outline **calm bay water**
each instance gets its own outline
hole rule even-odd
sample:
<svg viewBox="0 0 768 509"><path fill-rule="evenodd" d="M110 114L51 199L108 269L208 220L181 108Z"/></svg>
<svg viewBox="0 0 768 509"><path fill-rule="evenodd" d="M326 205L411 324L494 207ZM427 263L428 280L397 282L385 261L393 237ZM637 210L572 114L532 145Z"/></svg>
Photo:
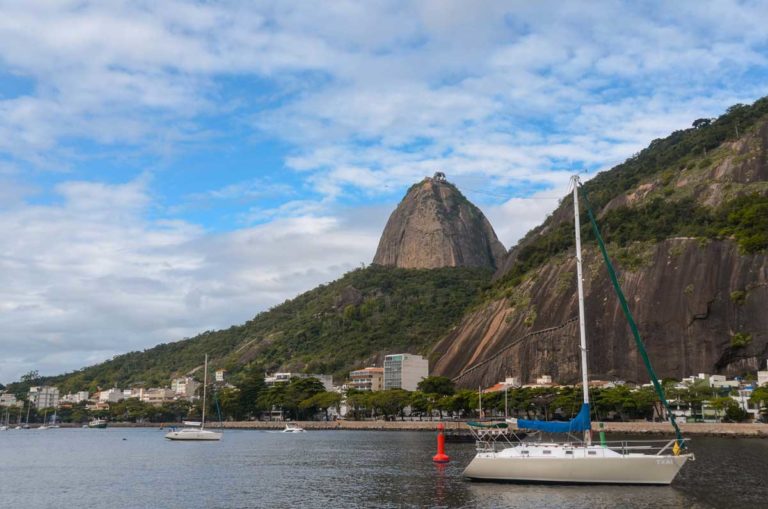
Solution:
<svg viewBox="0 0 768 509"><path fill-rule="evenodd" d="M433 466L435 435L421 432L381 432L319 431L296 435L251 431L226 431L221 443L180 443L163 440L163 432L152 429L111 429L103 430L73 429L12 431L0 432L0 506L16 508L258 508L443 507L590 508L613 507L669 508L688 507L764 507L768 500L768 440L698 438L692 444L698 460L686 466L672 487L590 486L545 486L468 482L462 479L461 471L474 454L473 444L448 444L452 462L444 468Z"/></svg>

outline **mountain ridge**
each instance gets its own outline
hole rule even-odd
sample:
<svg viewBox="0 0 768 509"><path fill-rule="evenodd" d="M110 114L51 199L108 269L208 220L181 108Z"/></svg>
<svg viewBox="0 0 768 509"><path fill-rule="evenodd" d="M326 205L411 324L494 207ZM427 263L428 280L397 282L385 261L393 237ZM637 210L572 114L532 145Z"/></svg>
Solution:
<svg viewBox="0 0 768 509"><path fill-rule="evenodd" d="M700 371L736 374L755 369L768 355L768 324L760 309L768 305L768 268L764 251L768 248L768 98L749 106L735 105L717 119L697 119L694 127L655 141L624 163L589 180L584 185L626 289L659 375L681 378ZM436 344L432 354L438 358L434 373L450 376L466 387L495 383L506 375L519 375L525 380L551 373L565 382L579 378L573 331L565 327L576 313L576 301L572 294L575 283L572 262L573 237L573 199L566 195L557 209L512 248L480 305L464 318L459 326ZM599 262L586 271L588 335L596 338L589 360L595 376L646 381L646 375L624 360L637 358L634 346L626 342L629 332ZM587 259L600 261L594 254L592 231L582 210L582 231Z"/></svg>

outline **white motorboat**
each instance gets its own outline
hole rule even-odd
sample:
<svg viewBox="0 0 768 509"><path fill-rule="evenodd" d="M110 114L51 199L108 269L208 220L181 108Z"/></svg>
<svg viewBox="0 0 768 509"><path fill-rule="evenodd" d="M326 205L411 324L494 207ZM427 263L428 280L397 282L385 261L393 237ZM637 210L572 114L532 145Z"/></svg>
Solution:
<svg viewBox="0 0 768 509"><path fill-rule="evenodd" d="M521 429L570 434L583 432L583 439L557 443L510 441L507 435L497 433L478 423L473 431L477 439L477 454L464 471L465 476L472 479L522 482L575 483L658 484L670 484L686 462L695 457L690 453L671 412L667 411L677 438L665 442L647 441L636 443L623 442L613 443L601 441L599 445L592 445L589 397L583 285L578 193L579 179L576 175L572 178L574 207L577 278L579 313L583 400L581 411L569 422L507 419L507 423ZM620 288L592 213L588 208L591 222L613 284L631 328L640 354L643 358L650 377L664 407L668 410L663 391L652 369L635 324Z"/></svg>
<svg viewBox="0 0 768 509"><path fill-rule="evenodd" d="M183 425L188 426L180 430L173 429L168 433L164 435L166 439L174 441L220 441L224 433L205 430L206 387L207 385L207 373L208 369L207 364L208 357L206 353L204 367L203 399L202 402L202 417L200 422L195 422L185 421Z"/></svg>
<svg viewBox="0 0 768 509"><path fill-rule="evenodd" d="M303 433L307 431L295 423L289 422L287 422L285 428L280 432L283 433Z"/></svg>
<svg viewBox="0 0 768 509"><path fill-rule="evenodd" d="M104 420L105 419L94 418L87 424L83 426L88 428L95 429L104 429L108 426L108 421Z"/></svg>

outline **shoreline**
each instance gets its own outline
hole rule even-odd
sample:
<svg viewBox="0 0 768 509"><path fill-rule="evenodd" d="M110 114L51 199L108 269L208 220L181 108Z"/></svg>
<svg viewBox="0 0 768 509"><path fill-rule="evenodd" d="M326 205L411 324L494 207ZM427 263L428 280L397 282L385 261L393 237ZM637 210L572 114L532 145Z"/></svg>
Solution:
<svg viewBox="0 0 768 509"><path fill-rule="evenodd" d="M469 432L465 422L448 421L353 421L340 420L336 421L293 421L307 430L329 431L336 430L359 431L424 431L435 432L441 422L445 425L446 431L463 434ZM679 423L683 435L690 436L735 437L768 438L768 424L758 423ZM669 423L638 421L634 422L605 422L603 430L608 433L652 435L673 435L672 427ZM211 429L255 430L279 430L285 427L285 421L233 421L221 423L210 423L207 427ZM182 423L116 423L109 423L109 427L132 427L153 428L174 426L181 427ZM598 422L593 422L593 432L600 431Z"/></svg>

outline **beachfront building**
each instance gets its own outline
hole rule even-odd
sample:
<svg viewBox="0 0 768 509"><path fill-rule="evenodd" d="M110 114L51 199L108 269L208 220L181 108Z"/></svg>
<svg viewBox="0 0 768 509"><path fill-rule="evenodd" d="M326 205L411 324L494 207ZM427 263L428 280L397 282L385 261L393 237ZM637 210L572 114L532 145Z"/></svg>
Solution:
<svg viewBox="0 0 768 509"><path fill-rule="evenodd" d="M384 362L384 389L404 389L410 391L415 391L419 382L428 376L428 360L422 356L402 353L404 354L394 354L386 356Z"/></svg>
<svg viewBox="0 0 768 509"><path fill-rule="evenodd" d="M196 399L198 390L202 384L201 384L191 377L187 376L178 378L172 379L171 384L171 389L177 397L188 400Z"/></svg>
<svg viewBox="0 0 768 509"><path fill-rule="evenodd" d="M365 391L378 391L383 390L384 368L374 367L367 367L362 369L353 371L349 374L350 381L348 385L349 388Z"/></svg>
<svg viewBox="0 0 768 509"><path fill-rule="evenodd" d="M29 388L28 399L36 408L57 408L59 405L59 389L51 386L38 386Z"/></svg>
<svg viewBox="0 0 768 509"><path fill-rule="evenodd" d="M330 391L334 390L332 377L331 375L313 374L287 372L275 373L272 375L265 375L265 382L266 386L270 387L284 383L288 383L293 378L316 378L322 383L326 391Z"/></svg>

